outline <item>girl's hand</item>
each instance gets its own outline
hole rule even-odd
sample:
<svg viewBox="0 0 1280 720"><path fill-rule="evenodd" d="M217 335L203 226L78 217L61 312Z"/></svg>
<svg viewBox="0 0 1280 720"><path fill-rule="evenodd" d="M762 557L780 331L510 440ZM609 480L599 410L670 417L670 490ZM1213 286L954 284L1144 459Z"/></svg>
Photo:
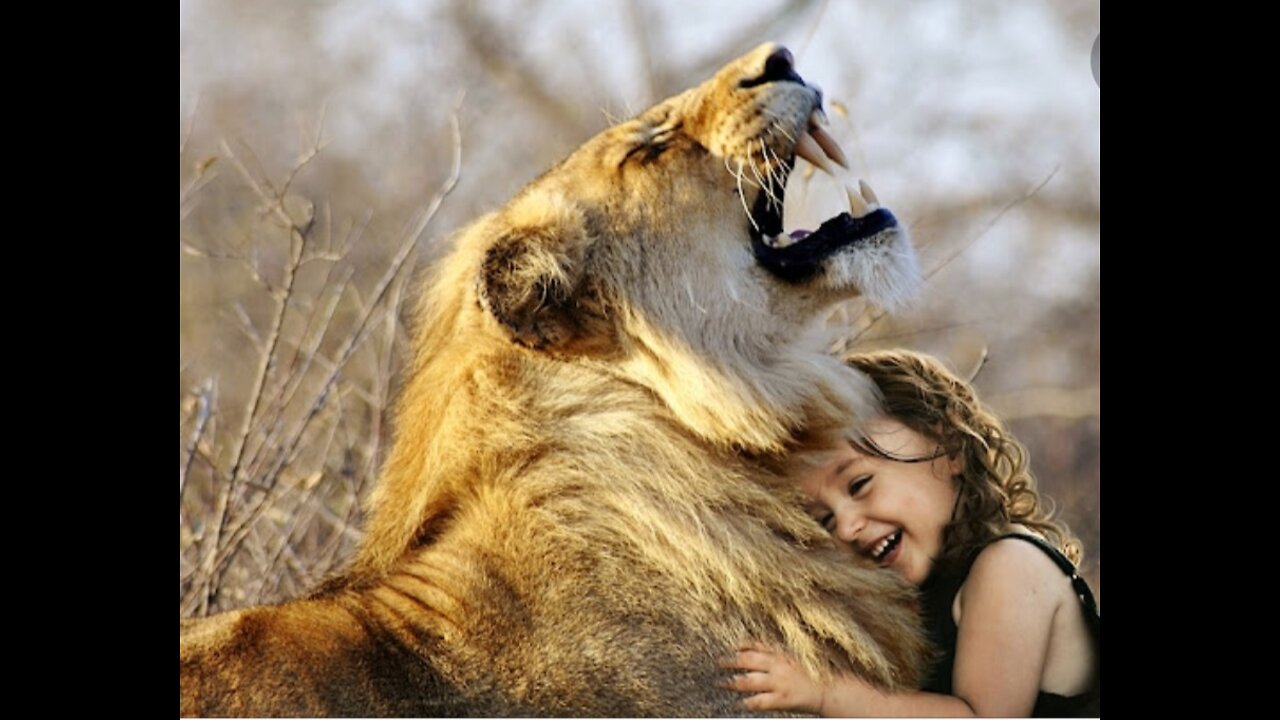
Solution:
<svg viewBox="0 0 1280 720"><path fill-rule="evenodd" d="M744 699L743 706L751 710L789 710L817 714L821 714L827 689L816 682L786 653L759 643L748 643L741 646L732 658L719 662L722 667L739 671L723 686L727 689L752 694Z"/></svg>

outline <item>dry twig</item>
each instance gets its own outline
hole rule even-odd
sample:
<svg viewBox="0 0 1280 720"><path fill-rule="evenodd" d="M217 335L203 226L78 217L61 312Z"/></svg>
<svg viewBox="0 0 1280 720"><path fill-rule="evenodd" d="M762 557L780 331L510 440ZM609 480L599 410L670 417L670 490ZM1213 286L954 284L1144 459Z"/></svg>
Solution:
<svg viewBox="0 0 1280 720"><path fill-rule="evenodd" d="M371 320L377 308L417 247L419 238L438 212L443 202L454 191L461 174L462 142L459 117L462 99L460 94L451 118L451 127L453 139L453 155L450 173L417 221L411 225L397 252L375 287L367 307L339 352L333 367L308 411L285 440L280 443L264 476L269 479L266 485L273 488L256 502L244 517L219 545L208 580L216 588L235 554L254 525L278 494L271 479L277 477L285 465L295 457L302 439L313 421L324 408L340 374L354 352L361 344L372 327Z"/></svg>
<svg viewBox="0 0 1280 720"><path fill-rule="evenodd" d="M297 272L306 244L310 222L304 227L298 225L284 209L285 194L275 192L268 180L257 178L224 139L221 145L223 151L239 171L247 184L286 227L289 235L289 259L285 266L282 287L271 295L277 304L265 342L260 348L259 363L239 432L236 436L231 469L228 474L228 481L222 488L215 503L213 530L202 564L205 590L198 611L204 613L217 591L216 572L217 559L227 545L226 532L230 518L229 506L237 496L237 489L242 480L241 469L254 421L258 414L267 382L277 359L284 320L291 303ZM290 176L289 183L303 164L309 163L316 153L307 153Z"/></svg>
<svg viewBox="0 0 1280 720"><path fill-rule="evenodd" d="M185 492L188 473L204 433L215 403L216 385L213 379L207 379L197 395L196 423L187 446L186 458L180 469L180 501Z"/></svg>

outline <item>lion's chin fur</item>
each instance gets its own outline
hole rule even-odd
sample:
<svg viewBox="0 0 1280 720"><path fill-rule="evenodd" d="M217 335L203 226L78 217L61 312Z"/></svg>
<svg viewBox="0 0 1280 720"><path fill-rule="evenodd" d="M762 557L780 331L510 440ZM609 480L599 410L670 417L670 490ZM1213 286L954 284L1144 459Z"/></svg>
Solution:
<svg viewBox="0 0 1280 720"><path fill-rule="evenodd" d="M728 128L762 106L802 124L817 99L814 90L790 81L745 86L777 48L765 46L729 65L705 84L599 135L500 209L460 231L430 278L415 320L413 357L397 408L395 443L371 498L364 542L350 568L307 600L183 627L182 712L255 714L310 713L677 715L742 714L736 694L722 689L718 660L748 638L780 644L813 673L855 672L886 688L915 684L928 651L916 617L914 591L893 574L840 554L827 534L803 512L788 471L837 446L877 409L874 388L815 342L814 322L832 302L860 293L888 308L909 299L919 278L907 234L897 227L829 259L820 275L804 285L782 282L752 262L739 181L724 170L734 137ZM752 129L764 144L786 142L768 126Z"/></svg>
<svg viewBox="0 0 1280 720"><path fill-rule="evenodd" d="M858 288L868 301L889 312L899 311L916 298L922 281L915 252L906 228L896 227L891 231L872 238L855 248L843 253L827 266L821 280L826 286L834 288Z"/></svg>

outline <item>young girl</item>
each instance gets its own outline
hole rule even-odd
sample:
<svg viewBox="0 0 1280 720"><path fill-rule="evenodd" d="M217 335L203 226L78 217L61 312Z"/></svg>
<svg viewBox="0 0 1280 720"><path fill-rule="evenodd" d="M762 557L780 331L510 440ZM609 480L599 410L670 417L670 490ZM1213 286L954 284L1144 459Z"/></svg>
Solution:
<svg viewBox="0 0 1280 720"><path fill-rule="evenodd" d="M761 644L749 644L723 665L737 670L728 687L748 694L743 705L750 710L792 710L830 716L1097 716L1100 710L1099 655L1100 622L1091 591L1074 569L1081 556L1078 540L1044 511L1026 466L1026 452L997 419L981 407L971 387L930 357L901 351L851 356L848 363L869 375L882 392L888 418L871 422L865 440L838 452L825 465L803 473L799 479L812 513L848 552L869 558L920 587L926 627L940 654L921 691L886 693L849 674L822 685L808 676L785 654Z"/></svg>

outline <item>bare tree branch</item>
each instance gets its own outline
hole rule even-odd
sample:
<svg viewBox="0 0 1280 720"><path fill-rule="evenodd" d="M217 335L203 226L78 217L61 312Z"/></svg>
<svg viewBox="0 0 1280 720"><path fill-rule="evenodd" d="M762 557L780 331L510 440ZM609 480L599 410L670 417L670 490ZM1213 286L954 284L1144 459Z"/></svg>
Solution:
<svg viewBox="0 0 1280 720"><path fill-rule="evenodd" d="M197 94L194 99L191 111L189 115L187 123L182 135L180 143L180 160L185 153L194 128L195 120L199 106L201 96Z"/></svg>
<svg viewBox="0 0 1280 720"><path fill-rule="evenodd" d="M283 414L286 408L290 407L297 391L302 385L313 362L319 353L319 347L332 325L337 307L354 273L349 266L335 285L336 289L329 292L329 301L310 316L301 342L288 370L285 374L286 380L262 417L271 416L272 433L267 435L259 447L259 451L252 456L247 466L251 468L250 475L257 475L260 450L269 446L277 439L274 429L283 429ZM309 347L304 347L309 333L311 340ZM317 329L311 330L313 323Z"/></svg>
<svg viewBox="0 0 1280 720"><path fill-rule="evenodd" d="M453 141L453 159L450 173L419 219L410 229L393 259L376 286L370 304L340 352L334 368L307 414L297 426L286 444L275 455L274 467L267 473L267 477L274 477L295 454L306 429L325 406L342 369L368 333L371 319L378 305L417 247L419 237L435 216L443 202L455 189L461 173L462 142L459 117L463 95L460 94L451 117ZM224 543L210 575L212 584L219 582L236 550L242 543L252 526L265 510L267 503L261 500L230 535L228 542Z"/></svg>
<svg viewBox="0 0 1280 720"><path fill-rule="evenodd" d="M233 152L228 141L224 139L219 143L223 151L233 162L250 187L266 204L263 209L267 212L275 211L275 206L282 200L282 196L277 193L251 146L242 140L235 140L241 147L246 158L242 160L237 154Z"/></svg>
<svg viewBox="0 0 1280 720"><path fill-rule="evenodd" d="M195 168L195 172L190 182L180 190L180 222L184 221L196 207L195 199L201 191L218 177L217 170L212 168L218 158L214 155L200 162Z"/></svg>
<svg viewBox="0 0 1280 720"><path fill-rule="evenodd" d="M196 164L193 169L193 177L187 185L180 189L180 222L186 218L194 207L193 198L217 176L216 171L209 172L218 158L214 155ZM197 93L180 141L180 164L184 161L191 136L192 136L200 102L200 97Z"/></svg>
<svg viewBox="0 0 1280 720"><path fill-rule="evenodd" d="M284 280L279 292L274 297L277 305L260 359L257 371L240 430L236 437L232 464L227 483L220 494L215 511L217 522L205 563L208 591L200 607L201 614L207 609L208 597L217 591L215 568L219 554L225 550L227 525L230 517L227 509L240 481L241 469L254 420L258 414L266 384L277 359L277 349L281 340L284 318L290 305L299 264L307 242L306 229L297 225L284 208L284 194L274 192L268 180L256 178L224 139L222 150L231 160L247 183L267 205L268 211L273 213L288 230L290 243L290 255L284 269Z"/></svg>
<svg viewBox="0 0 1280 720"><path fill-rule="evenodd" d="M212 378L207 380L197 395L197 402L196 423L187 446L187 454L180 470L180 502L185 493L186 483L189 470L211 414L216 388L216 382Z"/></svg>
<svg viewBox="0 0 1280 720"><path fill-rule="evenodd" d="M1030 190L1006 203L980 230L931 270L924 274L923 280L925 283L985 235L1009 210L1029 200L1048 184L1060 169L1060 165L1055 167L1042 181ZM851 342L855 342L864 336L886 316L885 310L875 310L869 323L860 331L853 336Z"/></svg>
<svg viewBox="0 0 1280 720"><path fill-rule="evenodd" d="M963 321L958 321L937 325L909 329L861 338L862 342L893 343L902 343L911 339L963 328L978 327L1000 319L995 317L987 317ZM852 349L852 339L847 338L840 340L831 351L838 354Z"/></svg>
<svg viewBox="0 0 1280 720"><path fill-rule="evenodd" d="M260 352L264 349L264 343L262 338L244 306L242 302L237 302L232 305L231 312L237 322L237 326Z"/></svg>
<svg viewBox="0 0 1280 720"><path fill-rule="evenodd" d="M1036 186L1022 195L1011 200L1002 207L979 231L925 275L923 280L927 281L980 239L1004 217L1011 209L1028 201L1047 185L1058 172L1062 166L1058 165Z"/></svg>
<svg viewBox="0 0 1280 720"><path fill-rule="evenodd" d="M989 347L984 343L981 349L980 355L975 362L972 367L964 376L971 385L974 382L981 371L986 365L989 358Z"/></svg>
<svg viewBox="0 0 1280 720"><path fill-rule="evenodd" d="M300 171L316 157L328 143L322 143L322 139L325 117L325 107L322 106L317 128L314 136L309 144L286 178L279 193L280 198L285 197Z"/></svg>
<svg viewBox="0 0 1280 720"><path fill-rule="evenodd" d="M260 183L223 140L223 150L236 166L246 181L288 229L290 237L290 258L285 267L283 284L276 299L277 309L272 318L266 346L261 356L250 399L238 439L230 476L234 484L239 473L252 423L258 412L268 376L276 361L283 323L293 291L296 274L306 243L305 231L296 224L286 211L283 204L284 196L273 192L265 179Z"/></svg>

